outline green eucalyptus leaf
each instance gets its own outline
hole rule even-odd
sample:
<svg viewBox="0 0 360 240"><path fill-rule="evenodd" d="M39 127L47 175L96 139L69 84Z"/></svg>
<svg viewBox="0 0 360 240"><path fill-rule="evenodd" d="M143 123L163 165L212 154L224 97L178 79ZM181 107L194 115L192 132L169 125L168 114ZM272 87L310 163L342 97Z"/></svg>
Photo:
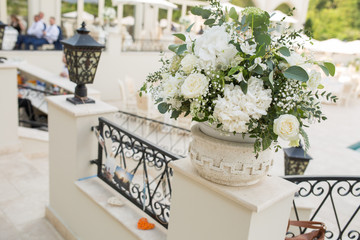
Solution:
<svg viewBox="0 0 360 240"><path fill-rule="evenodd" d="M273 70L273 63L269 58L266 62L267 65L270 70Z"/></svg>
<svg viewBox="0 0 360 240"><path fill-rule="evenodd" d="M181 113L181 111L175 110L174 110L171 115L171 118L174 118L176 120L179 116Z"/></svg>
<svg viewBox="0 0 360 240"><path fill-rule="evenodd" d="M254 72L260 75L263 74L263 70L260 65L257 65L253 71Z"/></svg>
<svg viewBox="0 0 360 240"><path fill-rule="evenodd" d="M319 64L320 68L322 69L326 76L329 76L329 72L328 68L324 66Z"/></svg>
<svg viewBox="0 0 360 240"><path fill-rule="evenodd" d="M169 107L169 104L168 104L164 102L163 102L158 105L158 109L160 113L164 114L168 111Z"/></svg>
<svg viewBox="0 0 360 240"><path fill-rule="evenodd" d="M181 45L180 45L176 52L177 55L181 55L183 53L185 53L183 52L187 50L187 44L183 44Z"/></svg>
<svg viewBox="0 0 360 240"><path fill-rule="evenodd" d="M176 44L172 44L168 46L168 49L173 52L176 53L176 52L179 47L180 46Z"/></svg>
<svg viewBox="0 0 360 240"><path fill-rule="evenodd" d="M240 87L242 90L245 95L247 93L248 85L245 81L241 81L240 83Z"/></svg>
<svg viewBox="0 0 360 240"><path fill-rule="evenodd" d="M232 7L229 12L230 19L231 18L235 20L238 20L239 16L234 7Z"/></svg>
<svg viewBox="0 0 360 240"><path fill-rule="evenodd" d="M270 35L266 34L255 34L255 40L259 45L263 45L264 44L266 46L270 44L271 43L271 39Z"/></svg>
<svg viewBox="0 0 360 240"><path fill-rule="evenodd" d="M329 62L325 62L323 63L324 65L328 70L331 76L334 76L335 74L335 65Z"/></svg>
<svg viewBox="0 0 360 240"><path fill-rule="evenodd" d="M191 9L191 13L195 15L200 16L202 15L202 10L204 10L200 7L194 7L192 8Z"/></svg>
<svg viewBox="0 0 360 240"><path fill-rule="evenodd" d="M266 137L262 139L262 150L265 150L270 147L271 143L272 143L271 139L268 137Z"/></svg>
<svg viewBox="0 0 360 240"><path fill-rule="evenodd" d="M291 66L283 73L286 78L291 79L298 80L304 82L308 81L309 79L309 77L307 73L302 67L296 66Z"/></svg>
<svg viewBox="0 0 360 240"><path fill-rule="evenodd" d="M184 34L179 33L176 33L172 35L174 36L182 40L182 41L186 41L186 38Z"/></svg>
<svg viewBox="0 0 360 240"><path fill-rule="evenodd" d="M240 66L234 66L236 67L232 67L228 73L227 76L230 76L237 72L240 68Z"/></svg>
<svg viewBox="0 0 360 240"><path fill-rule="evenodd" d="M211 13L211 11L206 9L202 9L202 14L201 15L203 19L208 19L210 17Z"/></svg>
<svg viewBox="0 0 360 240"><path fill-rule="evenodd" d="M321 84L319 84L317 88L318 89L323 89L325 87Z"/></svg>
<svg viewBox="0 0 360 240"><path fill-rule="evenodd" d="M269 80L272 86L274 86L274 80L273 79L274 71L271 71L269 75Z"/></svg>
<svg viewBox="0 0 360 240"><path fill-rule="evenodd" d="M192 23L186 30L186 32L188 32L189 33L194 25L196 23Z"/></svg>
<svg viewBox="0 0 360 240"><path fill-rule="evenodd" d="M215 23L215 19L207 19L204 23L204 25L211 25Z"/></svg>
<svg viewBox="0 0 360 240"><path fill-rule="evenodd" d="M286 47L281 47L280 49L279 47L279 52L284 56L289 57L290 56L290 52L288 48Z"/></svg>

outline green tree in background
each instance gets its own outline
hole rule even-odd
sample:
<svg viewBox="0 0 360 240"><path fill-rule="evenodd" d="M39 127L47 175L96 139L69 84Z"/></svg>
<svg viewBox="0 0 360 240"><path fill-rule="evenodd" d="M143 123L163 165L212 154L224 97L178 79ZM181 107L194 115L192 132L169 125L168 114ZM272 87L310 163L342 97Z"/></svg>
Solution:
<svg viewBox="0 0 360 240"><path fill-rule="evenodd" d="M231 0L230 2L235 5L242 7L255 6L252 0Z"/></svg>
<svg viewBox="0 0 360 240"><path fill-rule="evenodd" d="M98 14L98 6L97 4L85 3L84 4L84 11L85 11L95 16L99 15ZM77 10L77 5L75 2L74 4L62 1L62 5L61 12L63 13L75 11ZM112 7L112 3L111 0L105 0L105 7Z"/></svg>
<svg viewBox="0 0 360 240"><path fill-rule="evenodd" d="M313 37L318 40L324 40L332 38L338 38L338 39L351 41L353 40L360 39L360 0L310 0L308 12L307 17L305 24L305 30L309 31L313 33Z"/></svg>
<svg viewBox="0 0 360 240"><path fill-rule="evenodd" d="M27 5L27 0L7 0L7 11L8 15L10 15L15 14L15 15L23 17L25 19L26 19L28 14Z"/></svg>

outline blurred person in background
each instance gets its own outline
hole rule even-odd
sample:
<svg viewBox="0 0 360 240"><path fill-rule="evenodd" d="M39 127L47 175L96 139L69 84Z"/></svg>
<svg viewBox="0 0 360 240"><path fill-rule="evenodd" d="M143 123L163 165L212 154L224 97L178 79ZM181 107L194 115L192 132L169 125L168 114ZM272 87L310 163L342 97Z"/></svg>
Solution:
<svg viewBox="0 0 360 240"><path fill-rule="evenodd" d="M18 31L19 35L23 33L21 32L25 32L25 27L20 20L15 14L12 14L11 16L11 20L9 25L14 28Z"/></svg>
<svg viewBox="0 0 360 240"><path fill-rule="evenodd" d="M39 16L37 15L35 15L33 24L29 27L27 31L27 35L19 35L15 46L15 49L21 49L22 45L27 43L31 40L36 38L40 38L43 36L43 32L44 28L43 23L39 21Z"/></svg>
<svg viewBox="0 0 360 240"><path fill-rule="evenodd" d="M42 32L42 36L39 38L33 38L28 41L25 42L26 47L25 48L25 49L29 49L31 44L32 46L33 44L33 49L36 50L37 50L38 47L43 45L44 44L53 44L58 38L60 33L59 28L55 23L55 19L54 17L50 17L50 21L49 19L50 24L46 29L46 30Z"/></svg>

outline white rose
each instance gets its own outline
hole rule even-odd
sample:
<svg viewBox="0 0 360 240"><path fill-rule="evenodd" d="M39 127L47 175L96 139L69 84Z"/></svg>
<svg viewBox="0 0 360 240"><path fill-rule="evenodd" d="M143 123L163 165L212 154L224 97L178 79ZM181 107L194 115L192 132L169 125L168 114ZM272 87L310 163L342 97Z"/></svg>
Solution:
<svg viewBox="0 0 360 240"><path fill-rule="evenodd" d="M295 142L299 140L299 128L300 124L297 118L293 115L287 114L285 114L278 117L278 118L274 120L274 126L273 130L275 134L276 134L283 139L289 141L291 141L292 145L295 145Z"/></svg>
<svg viewBox="0 0 360 240"><path fill-rule="evenodd" d="M194 52L197 57L199 57L199 62L202 68L214 68L226 66L230 66L231 62L236 55L237 51L235 46L229 43L231 40L231 36L226 32L226 28L223 24L223 26L216 26L209 29L205 31L203 35L196 39L194 48Z"/></svg>
<svg viewBox="0 0 360 240"><path fill-rule="evenodd" d="M313 91L315 91L320 83L321 83L321 74L318 72L314 70L311 70L310 74L309 75L309 79L307 83L307 86Z"/></svg>
<svg viewBox="0 0 360 240"><path fill-rule="evenodd" d="M257 45L256 43L252 45L250 45L246 40L244 43L240 44L240 47L242 51L246 54L253 55L255 54Z"/></svg>
<svg viewBox="0 0 360 240"><path fill-rule="evenodd" d="M182 59L181 63L182 69L186 74L190 74L196 65L198 61L198 59L195 55L189 54Z"/></svg>
<svg viewBox="0 0 360 240"><path fill-rule="evenodd" d="M194 98L200 96L205 93L208 87L208 82L209 82L205 75L198 73L193 73L188 76L181 87L181 94L186 98Z"/></svg>
<svg viewBox="0 0 360 240"><path fill-rule="evenodd" d="M163 79L164 79L162 86L163 90L162 91L162 96L164 100L173 98L178 95L179 95L180 89L180 85L182 81L182 80L181 76L177 74L175 77L174 77L169 74L167 75L163 75Z"/></svg>

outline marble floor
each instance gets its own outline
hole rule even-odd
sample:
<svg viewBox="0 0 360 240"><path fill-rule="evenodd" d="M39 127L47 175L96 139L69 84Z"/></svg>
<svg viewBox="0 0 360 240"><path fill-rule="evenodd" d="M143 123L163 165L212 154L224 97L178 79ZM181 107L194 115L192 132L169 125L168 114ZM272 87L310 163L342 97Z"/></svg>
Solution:
<svg viewBox="0 0 360 240"><path fill-rule="evenodd" d="M22 153L11 153L13 154L0 155L0 240L59 240L63 239L53 227L45 218L45 208L48 203L49 196L48 158L27 159Z"/></svg>

